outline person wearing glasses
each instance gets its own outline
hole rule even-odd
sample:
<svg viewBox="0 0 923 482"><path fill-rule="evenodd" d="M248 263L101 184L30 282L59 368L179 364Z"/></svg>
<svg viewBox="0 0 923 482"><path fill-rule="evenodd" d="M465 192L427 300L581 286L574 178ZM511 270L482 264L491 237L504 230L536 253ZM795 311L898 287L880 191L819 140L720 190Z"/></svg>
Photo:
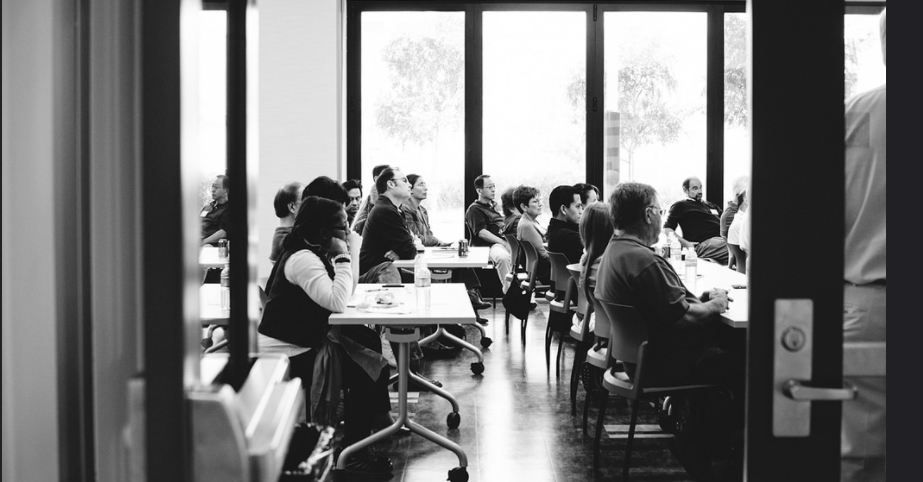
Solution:
<svg viewBox="0 0 923 482"><path fill-rule="evenodd" d="M676 435L675 455L696 480L711 480L713 476L712 458L724 458L733 467L729 473L742 473L742 452L744 412L745 361L742 350L731 350L720 345L720 313L727 310L729 301L726 290L712 289L698 297L688 290L668 260L656 255L652 247L658 240L661 230L663 214L656 191L648 184L628 182L616 185L609 201L611 216L616 235L611 238L600 261L594 294L598 300L632 306L636 309L648 331L646 366L644 385L661 386L696 384L716 384L728 387L734 396L733 400L718 395L700 400L704 403L687 405L693 410L699 406L710 410L692 412L686 426L710 427L700 432L679 431ZM626 373L633 377L636 366L626 363ZM683 413L681 409L674 405L672 413Z"/></svg>
<svg viewBox="0 0 923 482"><path fill-rule="evenodd" d="M375 204L379 195L375 182L379 176L385 170L390 166L386 164L373 166L372 175L373 182L369 193L359 206L351 224L351 229L362 235L367 218Z"/></svg>
<svg viewBox="0 0 923 482"><path fill-rule="evenodd" d="M728 260L728 253L727 242L720 234L720 218L723 210L717 205L703 199L703 184L697 177L690 177L683 181L683 191L687 197L674 203L671 207L663 228L667 234L674 233L679 241L683 248L694 248L698 257L704 259L711 259L726 267ZM682 237L674 232L678 225L682 231Z"/></svg>
<svg viewBox="0 0 923 482"><path fill-rule="evenodd" d="M302 201L302 194L305 188L304 184L296 181L282 186L277 192L273 204L276 216L279 218L279 226L275 229L271 243L271 251L269 257L271 263L275 263L282 251L282 243L286 235L291 232L294 224L295 218Z"/></svg>
<svg viewBox="0 0 923 482"><path fill-rule="evenodd" d="M538 255L538 261L535 276L542 284L548 285L550 281L550 261L544 245L547 229L538 223L537 218L542 213L543 207L540 190L530 186L519 186L514 190L513 197L514 202L518 209L523 213L519 221L517 237L523 243L528 242L534 247Z"/></svg>
<svg viewBox="0 0 923 482"><path fill-rule="evenodd" d="M282 353L289 357L290 376L300 378L305 388L310 420L315 423L336 426L338 422L337 410L341 388L345 389L344 408L345 431L344 444L349 445L369 436L378 420L390 420L390 400L388 392L389 366L382 354L381 340L374 330L362 325L331 326L328 321L331 313L344 311L357 283L353 266L357 261L351 254L347 217L342 203L315 196L308 196L302 200L291 231L284 239L281 254L271 272L266 288L268 299L262 313L258 329L258 343L261 353ZM389 458L364 449L348 460L346 471L354 474L386 476L392 473L393 465Z"/></svg>
<svg viewBox="0 0 923 482"><path fill-rule="evenodd" d="M411 186L406 176L396 167L388 167L381 172L376 181L376 189L379 195L365 222L360 251L360 282L373 283L401 283L400 272L391 263L399 259L412 259L417 255L413 235L405 224L400 209L403 203L408 202L411 195Z"/></svg>
<svg viewBox="0 0 923 482"><path fill-rule="evenodd" d="M211 191L213 201L202 208L200 212L200 216L202 221L201 246L216 244L219 240L228 238L232 226L229 208L229 180L228 176L222 175L218 175L212 184Z"/></svg>

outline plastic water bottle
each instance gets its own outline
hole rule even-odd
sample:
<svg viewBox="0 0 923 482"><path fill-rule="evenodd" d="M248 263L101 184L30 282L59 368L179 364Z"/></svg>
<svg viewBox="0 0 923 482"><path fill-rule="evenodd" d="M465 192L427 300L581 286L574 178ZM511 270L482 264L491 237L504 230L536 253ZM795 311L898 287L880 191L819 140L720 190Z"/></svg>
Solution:
<svg viewBox="0 0 923 482"><path fill-rule="evenodd" d="M671 242L670 248L671 258L671 263L675 271L682 276L682 274L685 268L683 263L682 252L682 248L680 243L677 237L673 236Z"/></svg>
<svg viewBox="0 0 923 482"><path fill-rule="evenodd" d="M671 261L671 243L673 238L672 234L668 234L665 241L662 243L661 247L662 251L661 255L666 261Z"/></svg>
<svg viewBox="0 0 923 482"><path fill-rule="evenodd" d="M418 309L429 309L431 305L431 272L428 268L423 248L418 250L414 263L414 280L417 305Z"/></svg>
<svg viewBox="0 0 923 482"><path fill-rule="evenodd" d="M694 249L689 249L686 255L685 268L686 283L687 287L690 291L695 291L697 275L697 255Z"/></svg>
<svg viewBox="0 0 923 482"><path fill-rule="evenodd" d="M229 266L225 264L225 267L221 271L220 277L221 301L221 310L230 310L230 283Z"/></svg>

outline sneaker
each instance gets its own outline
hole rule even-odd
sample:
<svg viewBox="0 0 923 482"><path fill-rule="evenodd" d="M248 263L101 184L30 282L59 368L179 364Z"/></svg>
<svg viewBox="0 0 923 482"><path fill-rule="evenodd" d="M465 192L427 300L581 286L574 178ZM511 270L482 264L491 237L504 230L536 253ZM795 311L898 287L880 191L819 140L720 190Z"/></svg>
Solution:
<svg viewBox="0 0 923 482"><path fill-rule="evenodd" d="M366 448L353 455L345 465L345 471L349 474L371 476L383 476L392 475L393 469L392 461L388 457L376 455Z"/></svg>
<svg viewBox="0 0 923 482"><path fill-rule="evenodd" d="M490 308L492 305L482 299L479 293L474 289L470 289L468 292L469 299L473 308L476 310L480 310Z"/></svg>

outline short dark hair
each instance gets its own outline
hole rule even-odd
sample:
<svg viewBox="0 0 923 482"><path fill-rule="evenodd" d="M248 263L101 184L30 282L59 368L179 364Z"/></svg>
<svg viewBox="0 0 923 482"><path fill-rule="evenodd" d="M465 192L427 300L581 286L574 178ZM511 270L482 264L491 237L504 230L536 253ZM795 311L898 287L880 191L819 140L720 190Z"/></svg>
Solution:
<svg viewBox="0 0 923 482"><path fill-rule="evenodd" d="M649 206L656 196L656 190L651 186L643 183L628 182L617 184L609 200L613 227L620 230L633 227L639 224L643 217L644 210Z"/></svg>
<svg viewBox="0 0 923 482"><path fill-rule="evenodd" d="M484 187L484 180L491 177L488 175L483 174L478 176L477 176L474 181L474 185L475 189L479 189Z"/></svg>
<svg viewBox="0 0 923 482"><path fill-rule="evenodd" d="M529 204L532 199L540 196L540 192L537 188L529 186L518 186L513 193L513 200L516 207L519 208L523 204Z"/></svg>
<svg viewBox="0 0 923 482"><path fill-rule="evenodd" d="M696 179L694 180L699 180L697 176L693 176L686 178L683 182L682 186L684 191L688 190L690 186L691 180Z"/></svg>
<svg viewBox="0 0 923 482"><path fill-rule="evenodd" d="M357 179L350 179L342 183L342 186L348 191L354 189L359 189L361 196L362 189L362 185L361 180Z"/></svg>
<svg viewBox="0 0 923 482"><path fill-rule="evenodd" d="M277 192L274 199L273 204L276 216L279 218L283 218L289 215L288 206L291 203L298 201L298 191L304 186L302 183L295 181L282 186Z"/></svg>
<svg viewBox="0 0 923 482"><path fill-rule="evenodd" d="M501 205L505 218L519 212L517 208L513 202L513 193L515 188L509 186L501 195Z"/></svg>
<svg viewBox="0 0 923 482"><path fill-rule="evenodd" d="M386 167L383 171L382 170L376 179L376 190L378 191L379 195L384 194L387 190L387 182L393 180L395 173L399 168Z"/></svg>
<svg viewBox="0 0 923 482"><path fill-rule="evenodd" d="M577 191L581 199L581 203L585 205L587 204L588 194L591 190L595 192L598 200L600 197L600 192L598 188L594 185L586 183L578 183L573 186Z"/></svg>
<svg viewBox="0 0 923 482"><path fill-rule="evenodd" d="M303 200L310 196L317 196L345 204L349 203L349 197L345 188L338 182L326 176L318 176L306 186L302 196Z"/></svg>
<svg viewBox="0 0 923 482"><path fill-rule="evenodd" d="M217 175L216 179L221 181L222 187L227 191L230 187L230 181L228 176L224 175Z"/></svg>
<svg viewBox="0 0 923 482"><path fill-rule="evenodd" d="M579 193L573 186L567 185L559 185L552 190L549 196L549 204L552 216L556 216L559 212L561 206L569 207L574 201L574 195Z"/></svg>
<svg viewBox="0 0 923 482"><path fill-rule="evenodd" d="M414 187L417 181L421 176L417 174L409 174L405 177L407 177L408 181L412 188Z"/></svg>
<svg viewBox="0 0 923 482"><path fill-rule="evenodd" d="M376 165L372 170L373 179L377 179L377 178L381 173L381 172L390 167L390 166L386 164L381 164L383 165Z"/></svg>

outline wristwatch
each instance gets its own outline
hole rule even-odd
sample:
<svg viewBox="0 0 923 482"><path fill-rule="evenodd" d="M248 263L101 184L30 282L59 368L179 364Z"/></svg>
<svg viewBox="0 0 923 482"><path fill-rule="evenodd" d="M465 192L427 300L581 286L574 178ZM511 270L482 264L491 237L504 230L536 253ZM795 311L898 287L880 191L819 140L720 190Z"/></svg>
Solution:
<svg viewBox="0 0 923 482"><path fill-rule="evenodd" d="M332 260L333 265L334 264L342 262L346 262L347 263L351 262L351 257L347 254L339 254L335 256L334 256Z"/></svg>

